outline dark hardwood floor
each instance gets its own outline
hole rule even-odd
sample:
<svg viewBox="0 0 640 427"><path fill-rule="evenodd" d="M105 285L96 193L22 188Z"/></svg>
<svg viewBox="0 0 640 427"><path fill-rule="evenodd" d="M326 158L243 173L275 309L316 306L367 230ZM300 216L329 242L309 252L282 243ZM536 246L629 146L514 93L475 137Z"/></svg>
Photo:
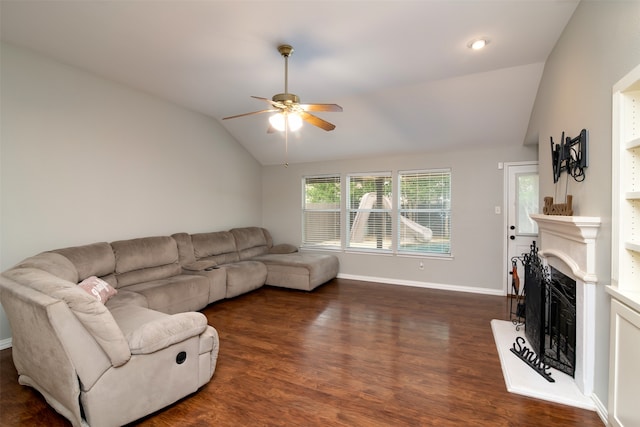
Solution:
<svg viewBox="0 0 640 427"><path fill-rule="evenodd" d="M217 369L211 381L196 393L136 423L143 426L538 426L604 426L597 413L507 393L490 325L491 318L506 319L506 299L501 297L433 290L337 279L310 293L266 287L234 299L212 304L204 310L210 324L218 329L221 343ZM38 393L29 388L18 385L10 349L0 351L0 422L3 426L30 425L67 426L68 422L52 410Z"/></svg>

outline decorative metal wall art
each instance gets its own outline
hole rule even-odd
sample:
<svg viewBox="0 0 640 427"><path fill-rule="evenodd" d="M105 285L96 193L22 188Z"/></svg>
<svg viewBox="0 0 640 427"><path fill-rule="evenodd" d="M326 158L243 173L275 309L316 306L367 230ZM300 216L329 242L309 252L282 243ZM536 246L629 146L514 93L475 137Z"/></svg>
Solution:
<svg viewBox="0 0 640 427"><path fill-rule="evenodd" d="M586 129L582 129L579 135L574 138L566 137L562 132L562 141L558 144L554 144L553 137L550 137L553 174L554 183L558 182L560 175L564 172L573 177L575 181L580 182L586 178L584 169L588 166L587 147L588 135Z"/></svg>

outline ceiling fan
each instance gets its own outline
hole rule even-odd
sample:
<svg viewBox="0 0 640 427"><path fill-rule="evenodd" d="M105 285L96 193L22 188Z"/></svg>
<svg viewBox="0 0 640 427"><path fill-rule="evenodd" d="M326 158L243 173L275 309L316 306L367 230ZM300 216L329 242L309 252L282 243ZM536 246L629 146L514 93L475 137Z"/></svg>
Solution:
<svg viewBox="0 0 640 427"><path fill-rule="evenodd" d="M274 95L271 100L262 97L252 96L252 98L264 101L270 105L270 108L258 111L231 116L223 118L223 120L232 119L252 115L266 113L276 113L269 118L270 125L267 131L269 134L277 130L296 130L301 127L303 120L326 131L330 131L335 129L335 125L308 112L339 112L343 111L342 107L336 104L301 104L297 95L288 92L288 58L293 52L293 47L287 44L278 46L278 52L285 58L285 82L284 93Z"/></svg>

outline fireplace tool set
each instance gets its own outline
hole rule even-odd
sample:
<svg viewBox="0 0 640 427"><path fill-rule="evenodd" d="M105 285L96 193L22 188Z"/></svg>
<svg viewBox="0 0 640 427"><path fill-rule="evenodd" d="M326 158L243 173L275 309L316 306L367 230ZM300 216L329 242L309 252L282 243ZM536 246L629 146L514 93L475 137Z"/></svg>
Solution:
<svg viewBox="0 0 640 427"><path fill-rule="evenodd" d="M511 294L509 300L509 306L508 308L510 321L516 326L516 330L519 331L524 324L525 320L525 290L524 283L521 283L518 273L518 261L525 267L525 257L529 256L525 253L520 257L511 257L512 269L509 273L511 276Z"/></svg>

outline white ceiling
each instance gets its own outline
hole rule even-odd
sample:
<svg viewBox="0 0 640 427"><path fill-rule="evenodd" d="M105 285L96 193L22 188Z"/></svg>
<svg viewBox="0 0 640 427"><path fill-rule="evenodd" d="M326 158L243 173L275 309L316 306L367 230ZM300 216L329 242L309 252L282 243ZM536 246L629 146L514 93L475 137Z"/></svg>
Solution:
<svg viewBox="0 0 640 427"><path fill-rule="evenodd" d="M265 104L249 96L269 97L284 91L284 60L277 51L278 44L289 43L296 49L289 61L289 92L297 94L303 103L339 103L345 112L316 114L338 126L330 133L306 124L300 131L289 136L289 163L419 152L436 149L455 149L486 144L522 145L544 63L580 0L538 0L290 1L143 1L1 1L0 6L2 40L35 50L67 63L163 98L215 118L264 166L284 162L284 138L281 133L267 134L267 114L222 121L223 117L263 109ZM488 36L492 42L482 51L471 51L466 43L479 36Z"/></svg>

